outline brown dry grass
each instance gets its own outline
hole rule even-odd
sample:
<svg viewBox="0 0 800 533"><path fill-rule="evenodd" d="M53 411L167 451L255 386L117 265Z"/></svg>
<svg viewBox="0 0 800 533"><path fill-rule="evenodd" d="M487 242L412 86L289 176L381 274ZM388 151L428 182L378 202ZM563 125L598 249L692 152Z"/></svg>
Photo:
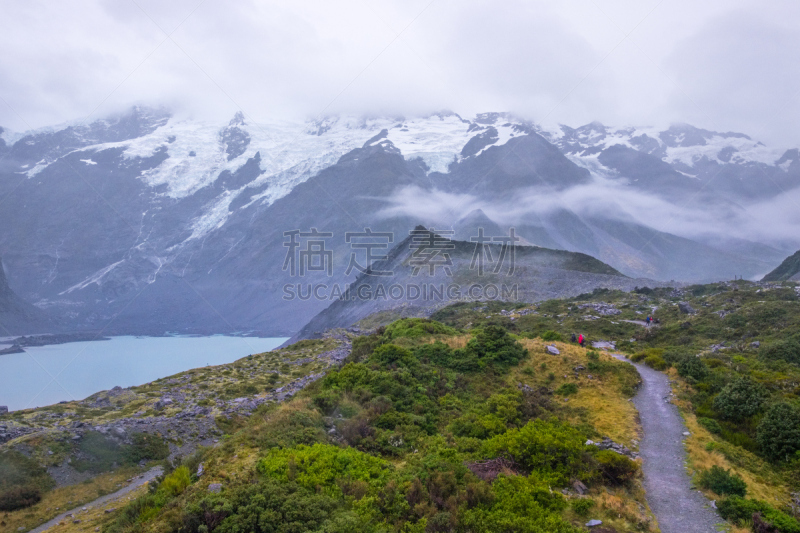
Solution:
<svg viewBox="0 0 800 533"><path fill-rule="evenodd" d="M472 337L471 335L468 334L464 335L459 335L455 336L447 337L443 339L431 339L430 342L431 343L435 342L435 340L441 340L451 348L454 349L458 349L465 348L467 344Z"/></svg>
<svg viewBox="0 0 800 533"><path fill-rule="evenodd" d="M748 463L756 466L759 472L754 472L731 463L718 449L708 450L706 446L710 442L717 442L713 435L697 423L695 415L688 413L683 413L688 430L691 434L686 440L686 448L689 461L690 473L699 472L717 466L730 470L741 476L747 485L747 496L766 501L777 507L781 507L789 501L789 490L778 476L767 463L753 454L742 449L737 451L747 459ZM719 496L710 491L702 489L709 499L718 499Z"/></svg>
<svg viewBox="0 0 800 533"><path fill-rule="evenodd" d="M689 472L694 474L715 466L727 469L741 476L746 483L748 491L747 496L766 501L774 506L783 507L789 500L789 490L785 482L769 463L752 453L717 438L697 422L697 418L693 413L692 405L689 399L693 392L692 387L678 375L676 369L672 368L667 372L672 381L675 394L672 401L678 407L684 418L688 430L691 434L686 440L685 447L687 451ZM726 457L722 450L727 449L734 450L739 464L735 464ZM719 495L705 489L701 489L709 499L718 499ZM715 443L716 449L707 449L708 443Z"/></svg>
<svg viewBox="0 0 800 533"><path fill-rule="evenodd" d="M649 531L654 532L660 531L655 520L644 505L632 499L621 488L614 491L602 491L595 496L596 506L603 518L605 525L609 525L623 531L627 530L627 524L634 524L637 531Z"/></svg>
<svg viewBox="0 0 800 533"><path fill-rule="evenodd" d="M579 372L577 378L573 369L579 364L587 366L589 360L587 356L588 350L577 346L559 342L553 343L545 342L538 339L523 339L519 341L529 350L530 358L511 373L510 381L515 384L519 382L546 386L555 389L564 383L575 383L578 387L578 393L570 396L568 402L560 401L574 409L581 409L585 414L588 422L602 435L631 447L636 448L632 440L639 439L639 426L635 407L619 391L619 383L615 375L596 376L589 380L587 370ZM618 361L606 353L600 351L600 361L622 365L627 363ZM554 356L546 353L544 347L548 344L555 344L562 355ZM548 381L547 377L550 372L556 375L554 381ZM526 369L530 369L534 375L526 374ZM541 368L542 363L547 364L546 369Z"/></svg>

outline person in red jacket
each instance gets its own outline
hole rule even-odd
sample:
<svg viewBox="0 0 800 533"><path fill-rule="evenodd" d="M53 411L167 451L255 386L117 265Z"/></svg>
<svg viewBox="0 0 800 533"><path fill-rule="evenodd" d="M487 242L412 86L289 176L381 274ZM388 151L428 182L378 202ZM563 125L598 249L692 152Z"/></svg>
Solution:
<svg viewBox="0 0 800 533"><path fill-rule="evenodd" d="M580 334L578 338L578 342L582 348L585 344L585 338L583 334Z"/></svg>

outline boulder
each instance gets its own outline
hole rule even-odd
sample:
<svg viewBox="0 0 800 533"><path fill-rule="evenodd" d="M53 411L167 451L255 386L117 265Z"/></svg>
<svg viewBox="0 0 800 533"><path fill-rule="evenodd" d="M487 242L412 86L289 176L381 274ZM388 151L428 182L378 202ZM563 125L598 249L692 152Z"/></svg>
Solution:
<svg viewBox="0 0 800 533"><path fill-rule="evenodd" d="M595 527L603 524L601 520L593 519L589 521L585 524L588 528Z"/></svg>
<svg viewBox="0 0 800 533"><path fill-rule="evenodd" d="M547 345L545 348L546 352L552 355L560 355L560 351L553 345Z"/></svg>
<svg viewBox="0 0 800 533"><path fill-rule="evenodd" d="M593 348L602 349L607 349L616 350L616 341L608 341L600 340L598 341L592 341L591 344Z"/></svg>
<svg viewBox="0 0 800 533"><path fill-rule="evenodd" d="M684 301L685 302L679 302L678 305L680 311L685 314L694 314L697 312L696 311L689 303Z"/></svg>
<svg viewBox="0 0 800 533"><path fill-rule="evenodd" d="M222 484L220 483L213 483L208 486L208 492L213 493L218 493L220 492L222 488Z"/></svg>
<svg viewBox="0 0 800 533"><path fill-rule="evenodd" d="M156 410L161 410L167 407L173 403L172 399L168 398L161 398L156 402L154 406Z"/></svg>
<svg viewBox="0 0 800 533"><path fill-rule="evenodd" d="M575 481L574 481L572 485L575 491L580 495L584 495L588 493L588 489L581 481L577 480Z"/></svg>

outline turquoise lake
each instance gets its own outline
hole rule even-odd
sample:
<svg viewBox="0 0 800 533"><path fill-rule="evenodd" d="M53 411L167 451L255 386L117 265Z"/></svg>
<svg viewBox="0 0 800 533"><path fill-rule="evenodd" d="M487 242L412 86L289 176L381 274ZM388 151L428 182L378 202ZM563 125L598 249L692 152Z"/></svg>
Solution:
<svg viewBox="0 0 800 533"><path fill-rule="evenodd" d="M251 354L269 351L283 343L287 338L236 337L219 335L204 337L144 337L122 336L103 341L80 342L25 348L26 353L5 355L0 356L0 406L7 406L11 411L54 404L66 400L78 400L115 386L127 387L142 384L186 370L203 366L229 363Z"/></svg>

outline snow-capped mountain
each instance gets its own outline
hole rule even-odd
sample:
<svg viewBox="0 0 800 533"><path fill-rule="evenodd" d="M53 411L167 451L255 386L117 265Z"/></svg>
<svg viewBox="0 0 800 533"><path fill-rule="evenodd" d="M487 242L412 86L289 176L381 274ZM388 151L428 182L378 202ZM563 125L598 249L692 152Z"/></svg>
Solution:
<svg viewBox="0 0 800 533"><path fill-rule="evenodd" d="M800 171L798 150L772 150L742 134L708 132L684 125L662 131L608 128L596 123L577 128L546 129L504 113L486 113L467 119L450 112L421 117L329 117L318 121L255 123L238 114L225 125L178 119L161 109L135 108L128 113L86 125L72 124L19 134L0 130L0 249L11 285L22 297L81 326L117 328L121 331L257 329L274 333L292 332L327 304L323 301L282 300L282 287L291 277L285 269L286 231L333 231L332 257L346 266L352 250L343 233L370 229L396 232L399 243L417 223L455 229L463 237L481 225L506 230L513 225L524 243L588 253L628 275L664 279L699 280L764 274L800 244L776 227L761 228L772 239L752 239L753 227L760 228L753 206L776 201L786 191L798 191ZM333 281L347 283L356 277L340 268ZM310 280L330 279L313 272Z"/></svg>

